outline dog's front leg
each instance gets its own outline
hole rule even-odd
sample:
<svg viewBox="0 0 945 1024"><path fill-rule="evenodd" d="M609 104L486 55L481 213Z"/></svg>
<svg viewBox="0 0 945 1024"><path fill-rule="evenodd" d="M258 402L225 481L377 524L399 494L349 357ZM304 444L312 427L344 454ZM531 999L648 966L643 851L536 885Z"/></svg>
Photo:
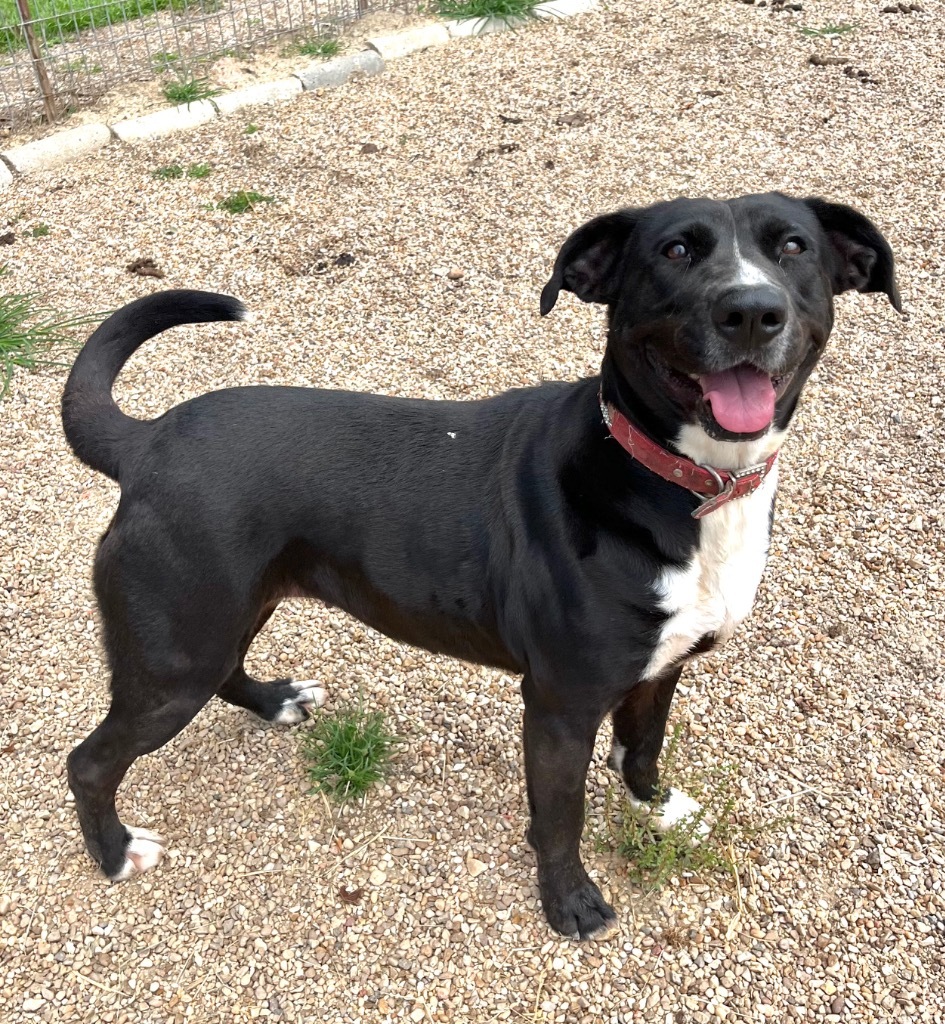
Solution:
<svg viewBox="0 0 945 1024"><path fill-rule="evenodd" d="M584 869L579 850L584 821L585 780L597 730L603 717L571 706L563 708L526 676L522 685L524 701L524 739L526 778L531 822L527 838L537 857L541 899L548 922L560 933L582 939L605 938L618 929L616 916Z"/></svg>
<svg viewBox="0 0 945 1024"><path fill-rule="evenodd" d="M676 665L660 676L641 680L613 710L613 742L610 763L622 778L631 804L635 811L645 816L649 825L657 832L665 832L688 821L693 840L698 841L708 833L708 828L701 819L699 803L680 790L660 785L658 761L664 742L665 729L675 689L683 668Z"/></svg>

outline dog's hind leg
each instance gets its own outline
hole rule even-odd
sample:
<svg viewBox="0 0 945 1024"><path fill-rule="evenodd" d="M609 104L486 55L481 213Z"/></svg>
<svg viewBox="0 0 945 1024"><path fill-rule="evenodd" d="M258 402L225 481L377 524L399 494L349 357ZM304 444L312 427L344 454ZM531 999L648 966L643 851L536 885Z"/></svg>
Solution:
<svg viewBox="0 0 945 1024"><path fill-rule="evenodd" d="M658 761L663 745L667 719L677 683L681 674L681 665L655 678L641 680L612 712L613 742L610 759L611 766L619 773L627 790L631 804L639 813L646 814L648 823L658 831L664 831L698 814L701 805L679 789L660 787ZM694 832L697 836L707 831L701 822Z"/></svg>
<svg viewBox="0 0 945 1024"><path fill-rule="evenodd" d="M280 679L266 683L254 679L247 674L243 664L245 656L255 637L264 626L277 606L278 601L263 605L252 627L244 635L241 641L237 666L216 695L228 703L248 710L265 720L278 724L295 724L309 717L308 707L321 706L325 699L325 691L313 681L296 681L289 679Z"/></svg>
<svg viewBox="0 0 945 1024"><path fill-rule="evenodd" d="M527 676L521 685L524 702L524 741L527 790L531 821L526 840L536 853L542 905L549 923L561 934L588 939L606 938L617 930L616 916L584 869L579 850L584 821L585 781L597 731L603 715L597 716L583 708L562 708L559 702L548 700Z"/></svg>
<svg viewBox="0 0 945 1024"><path fill-rule="evenodd" d="M172 684L152 677L139 666L118 663L113 670L111 707L101 723L68 757L68 778L87 849L106 875L115 880L124 879L156 865L165 853L159 836L145 830L124 827L119 818L115 804L116 792L129 767L137 758L160 748L184 728L214 694L223 672L214 680L204 672L176 679Z"/></svg>
<svg viewBox="0 0 945 1024"><path fill-rule="evenodd" d="M68 776L85 842L91 856L113 880L123 879L154 866L163 856L162 842L151 833L124 827L115 807L116 793L129 767L139 756L156 751L181 731L219 689L236 665L242 626L251 619L248 602L229 581L233 574L204 554L203 559L170 537L164 521L139 508L120 519L121 510L99 546L93 579L103 622L103 636L111 667L111 704L105 719L68 757Z"/></svg>

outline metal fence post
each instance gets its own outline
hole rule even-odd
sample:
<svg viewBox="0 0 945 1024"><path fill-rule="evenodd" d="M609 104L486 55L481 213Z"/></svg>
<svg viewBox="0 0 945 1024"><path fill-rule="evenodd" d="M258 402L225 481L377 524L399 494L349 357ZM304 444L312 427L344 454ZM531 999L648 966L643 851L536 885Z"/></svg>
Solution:
<svg viewBox="0 0 945 1024"><path fill-rule="evenodd" d="M57 119L58 113L54 92L46 70L40 46L33 28L34 20L27 0L17 0L21 23L28 46L31 54L34 71L42 95L45 112L48 121L52 123Z"/></svg>

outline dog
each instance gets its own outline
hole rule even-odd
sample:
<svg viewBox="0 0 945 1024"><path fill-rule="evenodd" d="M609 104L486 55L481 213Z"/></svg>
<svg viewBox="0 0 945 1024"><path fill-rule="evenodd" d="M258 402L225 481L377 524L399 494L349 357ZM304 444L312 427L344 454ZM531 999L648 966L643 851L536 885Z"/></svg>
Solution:
<svg viewBox="0 0 945 1024"><path fill-rule="evenodd" d="M612 762L635 804L663 828L697 813L695 801L660 785L657 763L673 693L685 661L725 641L750 611L767 555L777 479L777 455L804 386L832 331L834 295L845 291L880 292L901 312L891 247L868 218L846 205L769 193L726 200L679 199L598 216L566 238L541 295L540 313L549 314L563 291L607 309L607 340L599 377L540 385L477 401L425 401L309 388L249 386L203 394L148 422L125 415L112 398L112 386L126 360L148 339L176 325L239 320L244 307L228 296L187 290L157 293L120 308L93 333L73 365L61 402L65 436L78 459L122 485L119 506L97 549L93 575L111 673L111 704L105 719L68 756L68 777L87 849L108 877L119 881L157 865L164 851L159 836L119 821L115 793L133 760L168 743L213 696L278 724L299 722L325 697L317 681L257 682L242 667L248 647L283 597L304 595L338 607L394 639L522 676L524 759L532 846L544 913L556 932L587 940L615 932L616 917L580 861L585 781L598 727L609 713L613 724Z"/></svg>

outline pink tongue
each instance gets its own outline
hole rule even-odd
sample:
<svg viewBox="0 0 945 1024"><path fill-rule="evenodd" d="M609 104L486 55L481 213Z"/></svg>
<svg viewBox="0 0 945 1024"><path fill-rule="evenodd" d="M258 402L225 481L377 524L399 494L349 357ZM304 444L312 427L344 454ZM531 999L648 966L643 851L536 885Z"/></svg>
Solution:
<svg viewBox="0 0 945 1024"><path fill-rule="evenodd" d="M775 407L775 392L770 377L763 372L747 365L741 365L728 370L704 375L698 378L704 397L711 407L712 415L721 427L732 433L755 433L768 427L773 419Z"/></svg>

